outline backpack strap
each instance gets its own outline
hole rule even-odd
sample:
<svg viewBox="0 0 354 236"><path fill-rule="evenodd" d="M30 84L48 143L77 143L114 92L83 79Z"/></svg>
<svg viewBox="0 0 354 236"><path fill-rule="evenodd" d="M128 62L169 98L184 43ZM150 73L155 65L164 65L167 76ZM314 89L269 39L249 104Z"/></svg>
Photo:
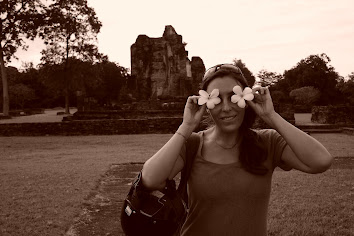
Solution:
<svg viewBox="0 0 354 236"><path fill-rule="evenodd" d="M186 142L186 160L183 168L181 172L181 180L177 190L184 201L188 206L187 181L188 183L188 181L195 157L197 153L199 146L200 142L200 138L198 134L196 133L192 133Z"/></svg>

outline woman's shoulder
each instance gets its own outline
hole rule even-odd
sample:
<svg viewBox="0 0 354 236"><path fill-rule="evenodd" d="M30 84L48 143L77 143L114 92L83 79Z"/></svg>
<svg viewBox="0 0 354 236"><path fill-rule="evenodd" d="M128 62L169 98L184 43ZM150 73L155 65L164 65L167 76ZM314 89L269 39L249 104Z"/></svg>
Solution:
<svg viewBox="0 0 354 236"><path fill-rule="evenodd" d="M261 140L261 142L270 143L274 142L274 140L280 139L282 138L280 134L274 129L252 129L252 131L254 131L256 135L258 140Z"/></svg>
<svg viewBox="0 0 354 236"><path fill-rule="evenodd" d="M198 136L203 139L204 139L209 136L209 135L212 131L213 127L209 128L204 130L202 130L195 132L193 132L192 135L197 136Z"/></svg>
<svg viewBox="0 0 354 236"><path fill-rule="evenodd" d="M272 129L250 129L253 131L259 136L263 137L267 137L276 135L279 133L276 130Z"/></svg>

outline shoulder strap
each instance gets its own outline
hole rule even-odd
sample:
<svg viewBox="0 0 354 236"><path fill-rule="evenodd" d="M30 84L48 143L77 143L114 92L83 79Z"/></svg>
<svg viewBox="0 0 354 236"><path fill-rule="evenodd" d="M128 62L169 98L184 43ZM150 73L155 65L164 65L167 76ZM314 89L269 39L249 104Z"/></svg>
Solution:
<svg viewBox="0 0 354 236"><path fill-rule="evenodd" d="M186 161L184 167L181 172L181 180L177 190L181 196L184 201L188 204L187 184L188 180L192 167L193 163L199 147L200 141L199 135L193 132L186 142Z"/></svg>

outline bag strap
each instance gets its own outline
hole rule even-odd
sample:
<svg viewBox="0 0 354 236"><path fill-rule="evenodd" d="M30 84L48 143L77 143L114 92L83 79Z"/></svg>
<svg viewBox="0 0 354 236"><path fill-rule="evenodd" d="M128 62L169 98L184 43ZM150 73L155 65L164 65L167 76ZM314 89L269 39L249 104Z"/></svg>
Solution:
<svg viewBox="0 0 354 236"><path fill-rule="evenodd" d="M186 161L184 167L181 172L181 180L177 190L184 201L188 206L187 181L188 183L188 181L195 157L197 153L199 147L200 141L199 135L196 133L192 133L186 142Z"/></svg>

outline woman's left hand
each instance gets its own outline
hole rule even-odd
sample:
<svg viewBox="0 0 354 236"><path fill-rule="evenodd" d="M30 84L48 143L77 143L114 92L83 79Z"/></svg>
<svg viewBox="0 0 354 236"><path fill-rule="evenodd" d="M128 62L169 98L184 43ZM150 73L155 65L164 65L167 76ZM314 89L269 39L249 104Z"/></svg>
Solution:
<svg viewBox="0 0 354 236"><path fill-rule="evenodd" d="M252 90L254 95L254 99L251 101L247 101L247 102L250 106L256 113L259 116L267 123L271 126L271 118L275 113L274 107L273 104L268 87L263 87L257 86L259 87L254 87Z"/></svg>

